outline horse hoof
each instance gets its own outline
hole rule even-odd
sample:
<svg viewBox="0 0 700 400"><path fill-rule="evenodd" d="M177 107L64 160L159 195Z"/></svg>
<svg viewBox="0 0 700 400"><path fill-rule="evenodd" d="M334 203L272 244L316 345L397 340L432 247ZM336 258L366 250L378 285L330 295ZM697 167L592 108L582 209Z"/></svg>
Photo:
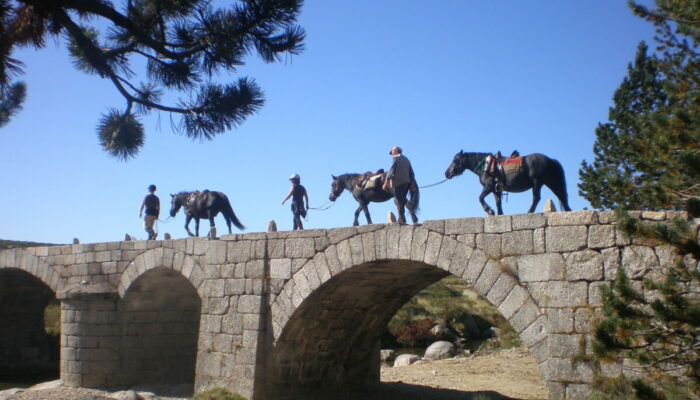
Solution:
<svg viewBox="0 0 700 400"><path fill-rule="evenodd" d="M494 216L495 214L493 210L487 210L487 214L490 216Z"/></svg>

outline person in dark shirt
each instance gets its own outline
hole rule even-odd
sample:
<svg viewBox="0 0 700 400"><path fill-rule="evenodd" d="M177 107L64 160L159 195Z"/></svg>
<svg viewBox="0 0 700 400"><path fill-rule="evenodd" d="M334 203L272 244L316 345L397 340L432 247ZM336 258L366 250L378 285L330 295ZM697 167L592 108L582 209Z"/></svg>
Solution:
<svg viewBox="0 0 700 400"><path fill-rule="evenodd" d="M303 230L303 227L301 217L306 217L307 211L309 207L309 202L306 189L300 183L300 176L297 174L293 174L289 180L293 183L288 194L283 200L281 204L284 204L288 199L292 198L291 209L293 216L293 230Z"/></svg>
<svg viewBox="0 0 700 400"><path fill-rule="evenodd" d="M411 186L415 186L415 176L410 161L402 153L402 149L398 146L393 146L389 153L392 157L392 163L382 188L385 192L390 184L393 188L394 192L394 200L399 212L399 224L405 224L404 207L407 201L407 194Z"/></svg>
<svg viewBox="0 0 700 400"><path fill-rule="evenodd" d="M141 205L140 210L139 217L142 218L145 208L144 227L149 236L148 235L148 240L156 240L157 233L154 230L154 226L155 222L158 218L160 210L160 205L159 198L155 194L156 186L151 184L148 188L148 193L145 197Z"/></svg>

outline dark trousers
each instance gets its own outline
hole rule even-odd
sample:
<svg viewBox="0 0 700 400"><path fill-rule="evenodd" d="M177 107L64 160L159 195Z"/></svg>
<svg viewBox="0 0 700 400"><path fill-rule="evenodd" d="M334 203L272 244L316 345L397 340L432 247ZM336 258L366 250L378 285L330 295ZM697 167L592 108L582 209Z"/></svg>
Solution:
<svg viewBox="0 0 700 400"><path fill-rule="evenodd" d="M293 230L304 230L301 218L306 216L306 211L304 205L296 202L292 202L291 208L293 215Z"/></svg>
<svg viewBox="0 0 700 400"><path fill-rule="evenodd" d="M397 207L398 214L398 224L406 224L405 213L405 207L407 200L407 195L410 183L404 183L406 184L401 184L395 187L394 192L394 201Z"/></svg>

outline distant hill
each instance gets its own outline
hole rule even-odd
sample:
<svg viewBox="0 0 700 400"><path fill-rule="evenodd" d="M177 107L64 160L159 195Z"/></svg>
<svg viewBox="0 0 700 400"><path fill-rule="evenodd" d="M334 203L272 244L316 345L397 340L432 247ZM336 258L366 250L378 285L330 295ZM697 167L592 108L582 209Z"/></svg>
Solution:
<svg viewBox="0 0 700 400"><path fill-rule="evenodd" d="M53 246L57 244L41 243L24 241L20 241L4 240L0 239L0 249L18 248L25 247L49 246Z"/></svg>

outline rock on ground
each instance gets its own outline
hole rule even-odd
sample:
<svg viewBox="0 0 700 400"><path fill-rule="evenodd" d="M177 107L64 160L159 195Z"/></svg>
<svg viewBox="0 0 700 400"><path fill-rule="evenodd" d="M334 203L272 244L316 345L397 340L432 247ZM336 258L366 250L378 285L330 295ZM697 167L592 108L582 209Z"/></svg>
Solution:
<svg viewBox="0 0 700 400"><path fill-rule="evenodd" d="M433 342L426 350L425 353L424 358L432 360L440 360L452 357L455 353L455 349L454 345L450 342L444 341Z"/></svg>

